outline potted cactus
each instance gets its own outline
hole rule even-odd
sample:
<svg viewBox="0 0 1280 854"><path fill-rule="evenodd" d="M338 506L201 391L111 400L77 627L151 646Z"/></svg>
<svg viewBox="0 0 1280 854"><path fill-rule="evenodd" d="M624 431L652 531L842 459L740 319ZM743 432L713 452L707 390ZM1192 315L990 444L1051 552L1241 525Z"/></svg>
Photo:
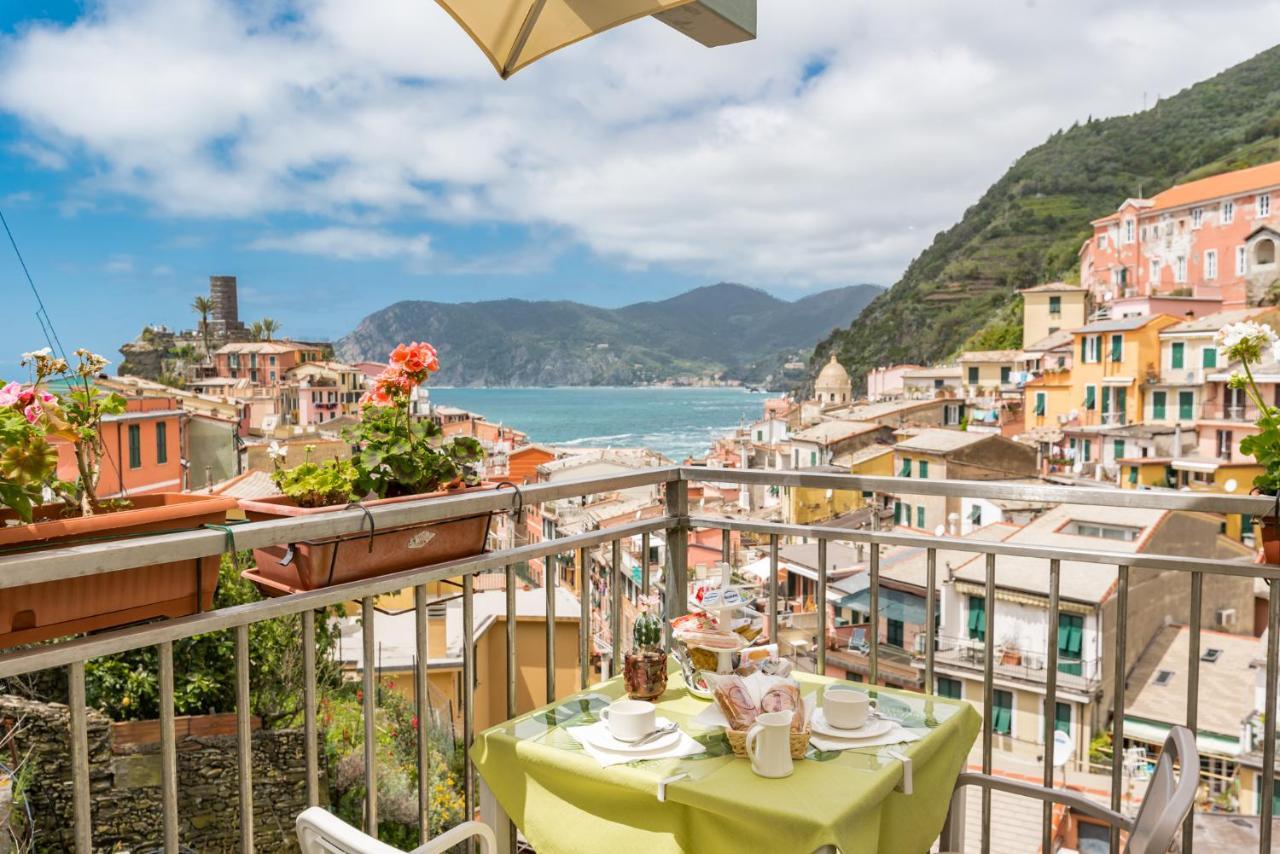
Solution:
<svg viewBox="0 0 1280 854"><path fill-rule="evenodd" d="M630 699L653 700L665 693L667 682L667 654L661 647L663 622L656 614L646 611L637 618L633 628L634 647L624 658L624 682Z"/></svg>

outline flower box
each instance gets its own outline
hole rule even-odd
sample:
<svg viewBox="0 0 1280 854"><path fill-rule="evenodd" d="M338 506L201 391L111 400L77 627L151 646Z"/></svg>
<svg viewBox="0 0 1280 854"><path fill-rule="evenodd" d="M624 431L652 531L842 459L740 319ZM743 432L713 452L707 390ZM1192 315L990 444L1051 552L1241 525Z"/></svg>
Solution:
<svg viewBox="0 0 1280 854"><path fill-rule="evenodd" d="M0 590L0 648L119 626L159 617L183 617L212 607L219 574L220 555L186 559L82 577L35 583ZM227 511L236 507L234 498L176 493L156 493L129 498L132 508L85 517L59 518L65 507L51 504L36 509L34 523L0 526L0 555L52 549L133 536L193 530L208 524L224 524ZM13 513L0 514L0 522L15 520Z"/></svg>
<svg viewBox="0 0 1280 854"><path fill-rule="evenodd" d="M241 573L266 595L279 596L480 555L484 552L492 513L485 512L477 515L385 529L377 528L371 537L367 530L324 539L254 549L255 567ZM286 495L239 502L250 522L304 517L346 510L345 505L310 508L299 507ZM361 506L374 507L494 489L495 485L486 484L470 488L365 501Z"/></svg>

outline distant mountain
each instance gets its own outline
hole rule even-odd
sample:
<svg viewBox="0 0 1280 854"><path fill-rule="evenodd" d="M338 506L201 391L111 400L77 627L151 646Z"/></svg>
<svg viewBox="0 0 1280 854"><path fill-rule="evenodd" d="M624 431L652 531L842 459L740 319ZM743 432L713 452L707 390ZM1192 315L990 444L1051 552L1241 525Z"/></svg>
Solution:
<svg viewBox="0 0 1280 854"><path fill-rule="evenodd" d="M1077 124L1027 152L951 228L938 234L931 245L910 264L900 281L879 296L848 328L839 330L816 348L809 368L815 374L833 349L858 384L872 367L897 363L928 363L946 358L962 348L995 349L1020 346L1021 326L1017 289L1060 278L1078 282L1077 251L1092 232L1089 221L1113 212L1127 196L1152 195L1176 183L1280 159L1280 50L1277 46L1135 114Z"/></svg>
<svg viewBox="0 0 1280 854"><path fill-rule="evenodd" d="M672 380L692 380L719 374L753 384L778 383L780 367L787 359L806 358L811 347L837 327L848 324L883 289L874 285L856 285L819 292L790 303L743 284L722 283L698 288L668 299L608 309L567 301L502 300L461 303L402 301L369 315L337 344L337 354L346 361L381 360L400 341L427 340L439 349L443 368L434 380L442 384L473 386L627 385Z"/></svg>

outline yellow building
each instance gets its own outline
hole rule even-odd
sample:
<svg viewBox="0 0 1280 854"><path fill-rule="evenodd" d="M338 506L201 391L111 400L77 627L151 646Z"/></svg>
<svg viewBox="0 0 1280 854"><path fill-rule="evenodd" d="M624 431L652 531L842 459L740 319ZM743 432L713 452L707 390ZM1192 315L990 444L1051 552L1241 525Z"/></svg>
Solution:
<svg viewBox="0 0 1280 854"><path fill-rule="evenodd" d="M1080 409L1081 401L1074 396L1071 370L1046 370L1039 376L1027 382L1023 388L1025 427L1028 431L1041 427L1058 428L1071 419L1073 411Z"/></svg>
<svg viewBox="0 0 1280 854"><path fill-rule="evenodd" d="M1145 411L1142 387L1144 381L1158 377L1160 358L1160 331L1180 321L1166 314L1102 320L1073 331L1074 363L1070 373L1071 389L1071 409L1076 415L1067 419L1081 426L1140 423L1144 421Z"/></svg>
<svg viewBox="0 0 1280 854"><path fill-rule="evenodd" d="M1024 300L1023 329L1023 348L1029 347L1058 330L1073 330L1085 324L1088 310L1088 295L1085 289L1060 282L1053 282L1020 291Z"/></svg>
<svg viewBox="0 0 1280 854"><path fill-rule="evenodd" d="M966 397L973 398L998 396L1001 390L1012 385L1014 372L1021 358L1021 352L1017 350L995 350L993 351L968 351L961 353L957 361L961 371L961 379Z"/></svg>

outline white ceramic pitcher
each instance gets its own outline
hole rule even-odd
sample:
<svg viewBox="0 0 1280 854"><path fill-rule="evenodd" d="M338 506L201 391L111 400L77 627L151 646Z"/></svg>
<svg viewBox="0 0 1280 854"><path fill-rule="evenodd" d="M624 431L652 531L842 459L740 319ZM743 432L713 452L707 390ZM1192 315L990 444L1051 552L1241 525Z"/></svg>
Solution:
<svg viewBox="0 0 1280 854"><path fill-rule="evenodd" d="M747 755L751 762L753 771L760 776L770 778L782 778L791 775L794 767L790 749L791 724L794 713L791 709L760 714L747 733L745 747Z"/></svg>

